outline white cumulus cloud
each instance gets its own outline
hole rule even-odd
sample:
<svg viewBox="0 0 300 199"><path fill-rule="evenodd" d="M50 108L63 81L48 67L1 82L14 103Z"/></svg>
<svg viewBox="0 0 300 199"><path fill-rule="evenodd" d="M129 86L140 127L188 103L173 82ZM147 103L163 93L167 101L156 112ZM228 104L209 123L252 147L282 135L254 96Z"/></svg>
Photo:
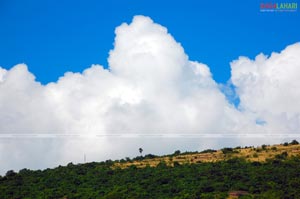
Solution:
<svg viewBox="0 0 300 199"><path fill-rule="evenodd" d="M24 167L43 168L69 162L80 162L85 152L89 161L138 155L133 152L141 146L145 148L145 153L169 153L178 148L192 150L211 145L219 146L227 142L223 139L188 139L184 135L206 133L210 135L228 133L239 135L241 133L271 133L278 130L282 133L295 132L299 129L300 97L300 76L299 44L291 45L280 53L273 53L269 58L259 54L254 61L242 56L231 63L232 72L231 81L241 102L238 108L229 102L217 83L213 79L208 66L189 59L180 43L176 42L166 28L153 22L149 17L135 16L130 24L125 23L116 28L114 47L110 52L108 60L109 68L105 69L100 65L94 65L80 73L67 72L58 81L43 85L36 81L34 75L29 72L26 64L19 64L8 70L0 68L0 131L2 135L12 134L59 135L82 135L86 137L90 135L92 139L79 137L47 138L0 138L0 149L1 173L9 169L19 169ZM172 136L172 134L181 134L181 138L167 138L149 137L149 134ZM116 137L116 135L129 136L133 134L140 136L133 138ZM232 142L244 140L237 136ZM95 134L103 137L94 138Z"/></svg>
<svg viewBox="0 0 300 199"><path fill-rule="evenodd" d="M299 133L300 127L300 62L300 42L287 47L281 53L272 53L270 57L260 54L253 61L246 57L241 57L231 63L231 80L234 86L236 86L237 93L240 99L240 108L245 112L251 113L258 119L264 122L267 130L273 132L282 132Z"/></svg>

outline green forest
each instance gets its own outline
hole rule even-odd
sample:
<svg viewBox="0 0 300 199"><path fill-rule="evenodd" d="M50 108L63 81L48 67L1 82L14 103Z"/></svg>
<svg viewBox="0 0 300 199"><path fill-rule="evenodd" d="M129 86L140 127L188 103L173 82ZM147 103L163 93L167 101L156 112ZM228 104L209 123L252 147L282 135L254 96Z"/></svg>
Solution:
<svg viewBox="0 0 300 199"><path fill-rule="evenodd" d="M204 198L227 198L230 191L244 191L246 194L238 198L270 198L274 199L279 198L300 198L300 160L299 156L288 157L283 155L264 162L249 162L242 158L235 158L224 161L209 163L181 164L175 164L171 167L162 162L156 167L137 168L135 165L125 169L116 168L112 167L114 161L109 160L97 163L95 162L75 165L70 163L66 166L60 166L54 169L38 170L34 171L26 169L22 169L17 173L11 170L7 172L5 176L0 177L0 199L35 198L70 198L74 199L78 198L95 199L99 198L108 199L123 199L127 198L134 199L185 198L189 199Z"/></svg>

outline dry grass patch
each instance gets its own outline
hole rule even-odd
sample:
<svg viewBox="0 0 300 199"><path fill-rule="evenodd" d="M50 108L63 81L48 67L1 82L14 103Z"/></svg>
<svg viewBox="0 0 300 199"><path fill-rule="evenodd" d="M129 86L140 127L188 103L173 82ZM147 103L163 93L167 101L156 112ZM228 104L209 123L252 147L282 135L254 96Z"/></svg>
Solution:
<svg viewBox="0 0 300 199"><path fill-rule="evenodd" d="M288 154L288 157L295 156L300 156L300 145L299 144L295 145L290 145L286 146L282 145L277 145L267 146L252 148L243 148L233 149L233 152L224 154L221 149L214 152L185 154L172 155L160 157L156 157L151 159L146 159L137 161L121 163L115 163L113 167L127 168L133 165L139 168L143 168L147 166L155 167L161 162L165 162L169 166L174 166L175 162L179 164L193 164L203 162L214 162L227 160L233 158L243 158L249 161L254 162L252 161L264 162L268 159L273 159L277 155L279 155L285 152Z"/></svg>

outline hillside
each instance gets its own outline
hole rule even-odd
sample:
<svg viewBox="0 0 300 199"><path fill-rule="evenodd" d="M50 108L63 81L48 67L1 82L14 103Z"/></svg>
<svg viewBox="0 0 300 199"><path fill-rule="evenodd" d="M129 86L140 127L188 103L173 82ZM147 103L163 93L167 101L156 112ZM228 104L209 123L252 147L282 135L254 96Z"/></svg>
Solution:
<svg viewBox="0 0 300 199"><path fill-rule="evenodd" d="M146 167L148 165L152 167L157 166L161 161L165 162L169 166L174 166L174 164L189 164L205 162L212 162L223 161L228 160L234 158L242 158L248 161L252 162L256 161L261 162L265 162L269 159L273 159L277 156L281 156L281 155L290 157L300 155L300 146L296 140L289 143L285 143L276 145L263 145L259 147L246 147L224 148L220 150L216 150L208 149L201 152L190 152L180 153L180 151L177 151L173 154L160 157L151 156L147 158L147 154L145 157L138 157L133 160L125 161L117 161L114 165L115 167L126 168L134 165L140 168Z"/></svg>
<svg viewBox="0 0 300 199"><path fill-rule="evenodd" d="M300 198L300 145L294 141L280 145L242 148L226 148L217 151L209 150L197 153L193 152L181 153L177 150L174 154L161 157L150 155L143 157L137 157L133 160L122 160L88 163L75 165L70 163L66 166L60 166L56 168L35 171L23 169L17 173L9 170L4 177L0 177L0 199L33 198L57 198L65 199L69 198L112 199L143 199L172 198L176 199L220 198Z"/></svg>

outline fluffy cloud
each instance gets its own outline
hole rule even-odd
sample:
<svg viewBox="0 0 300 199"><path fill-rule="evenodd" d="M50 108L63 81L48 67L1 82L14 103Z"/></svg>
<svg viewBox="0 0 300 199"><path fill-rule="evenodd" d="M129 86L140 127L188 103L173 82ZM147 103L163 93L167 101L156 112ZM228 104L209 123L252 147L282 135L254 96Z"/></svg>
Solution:
<svg viewBox="0 0 300 199"><path fill-rule="evenodd" d="M299 129L299 99L300 71L299 48L299 43L290 46L279 54L274 53L270 58L260 54L254 61L244 57L232 62L232 74L231 81L241 102L238 109L227 100L219 85L214 81L207 65L189 60L181 45L174 40L165 27L155 23L148 17L136 16L130 24L125 23L115 29L116 36L114 46L109 55L109 70L95 64L81 73L68 72L56 82L43 85L36 81L34 75L29 72L25 64L19 64L8 70L0 68L0 135L21 134L22 138L1 138L0 149L1 172L10 169L19 169L24 167L43 168L69 162L80 162L84 153L88 154L88 160L102 160L110 158L121 158L125 156L135 156L137 147L144 146L146 153L169 153L177 149L196 150L202 148L224 145L225 139L191 139L184 137L192 134L201 135L205 133L211 136L230 133L238 136L231 139L231 143L241 141L239 133L271 133L278 129L284 132ZM150 137L154 134L168 136L181 134L179 138ZM24 138L28 133L48 137L46 138ZM60 133L71 137L49 138L52 134L58 137ZM117 135L124 136L139 135L135 138L117 137ZM97 134L103 136L96 139ZM74 137L76 135L85 137Z"/></svg>
<svg viewBox="0 0 300 199"><path fill-rule="evenodd" d="M298 133L300 128L300 78L300 42L289 46L280 53L272 53L270 57L260 54L253 61L246 57L241 57L231 63L231 80L237 91L237 93L240 99L240 109L245 112L253 114L258 120L263 121L265 128L270 132L282 133L283 132Z"/></svg>

